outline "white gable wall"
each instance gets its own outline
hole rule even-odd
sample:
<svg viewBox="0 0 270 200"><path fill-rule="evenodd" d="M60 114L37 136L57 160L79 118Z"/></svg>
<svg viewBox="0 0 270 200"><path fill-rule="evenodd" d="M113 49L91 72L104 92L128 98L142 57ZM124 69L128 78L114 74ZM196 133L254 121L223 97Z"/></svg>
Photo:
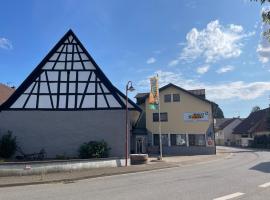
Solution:
<svg viewBox="0 0 270 200"><path fill-rule="evenodd" d="M237 145L238 143L238 139L237 135L233 134L232 133L234 128L239 125L242 121L241 119L236 119L227 126L223 129L218 131L218 136L216 138L218 144L221 145Z"/></svg>

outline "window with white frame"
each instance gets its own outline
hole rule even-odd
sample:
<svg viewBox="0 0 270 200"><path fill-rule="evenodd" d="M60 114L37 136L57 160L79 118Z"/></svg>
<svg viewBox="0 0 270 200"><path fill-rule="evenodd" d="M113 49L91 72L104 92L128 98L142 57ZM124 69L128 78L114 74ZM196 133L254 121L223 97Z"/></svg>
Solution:
<svg viewBox="0 0 270 200"><path fill-rule="evenodd" d="M164 97L164 101L165 103L176 102L180 102L180 94L176 93L172 94L165 94Z"/></svg>
<svg viewBox="0 0 270 200"><path fill-rule="evenodd" d="M171 102L171 94L165 94L164 97L164 102L166 103Z"/></svg>
<svg viewBox="0 0 270 200"><path fill-rule="evenodd" d="M167 122L168 120L168 113L167 113L163 112L165 113L160 113L160 121L163 122ZM159 122L159 113L153 113L153 122Z"/></svg>
<svg viewBox="0 0 270 200"><path fill-rule="evenodd" d="M168 134L161 134L162 144L162 146L168 146L169 140ZM155 146L159 146L160 142L159 138L159 134L153 134L153 145Z"/></svg>
<svg viewBox="0 0 270 200"><path fill-rule="evenodd" d="M173 102L180 102L180 94L173 94Z"/></svg>
<svg viewBox="0 0 270 200"><path fill-rule="evenodd" d="M171 146L186 146L186 134L170 134L170 138Z"/></svg>
<svg viewBox="0 0 270 200"><path fill-rule="evenodd" d="M189 134L188 136L189 146L204 146L206 145L205 134Z"/></svg>

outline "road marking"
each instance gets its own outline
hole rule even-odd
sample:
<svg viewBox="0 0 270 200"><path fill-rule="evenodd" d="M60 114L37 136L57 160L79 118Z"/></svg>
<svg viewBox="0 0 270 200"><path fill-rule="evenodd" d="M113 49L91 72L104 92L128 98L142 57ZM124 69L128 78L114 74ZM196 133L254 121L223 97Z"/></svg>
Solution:
<svg viewBox="0 0 270 200"><path fill-rule="evenodd" d="M244 193L238 192L236 193L235 193L221 197L219 197L212 200L227 200L231 199L244 195Z"/></svg>
<svg viewBox="0 0 270 200"><path fill-rule="evenodd" d="M270 182L266 183L263 184L258 186L258 187L265 188L270 186Z"/></svg>

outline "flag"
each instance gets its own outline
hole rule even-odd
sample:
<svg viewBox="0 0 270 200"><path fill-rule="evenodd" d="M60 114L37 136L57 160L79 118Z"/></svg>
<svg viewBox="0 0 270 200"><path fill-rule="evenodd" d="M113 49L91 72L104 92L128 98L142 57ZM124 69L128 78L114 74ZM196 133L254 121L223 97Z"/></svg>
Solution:
<svg viewBox="0 0 270 200"><path fill-rule="evenodd" d="M158 83L158 79L157 77L154 77L150 78L150 86L151 90L150 88L149 101L149 109L155 110L158 109L159 99L159 94Z"/></svg>

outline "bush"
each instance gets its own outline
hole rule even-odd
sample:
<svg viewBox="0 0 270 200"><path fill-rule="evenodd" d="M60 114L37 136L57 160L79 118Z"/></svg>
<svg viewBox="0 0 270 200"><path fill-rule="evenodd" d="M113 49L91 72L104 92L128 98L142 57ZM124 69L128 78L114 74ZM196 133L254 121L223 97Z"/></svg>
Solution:
<svg viewBox="0 0 270 200"><path fill-rule="evenodd" d="M6 135L5 133L0 139L0 157L7 159L8 158L12 157L15 153L17 148L17 144L16 137L13 137L11 131L8 131Z"/></svg>
<svg viewBox="0 0 270 200"><path fill-rule="evenodd" d="M57 154L55 158L55 159L60 160L67 160L71 158L65 155L67 154Z"/></svg>
<svg viewBox="0 0 270 200"><path fill-rule="evenodd" d="M79 157L84 159L89 158L105 158L109 156L109 153L110 149L105 141L101 140L103 141L91 141L87 143L82 144L79 149Z"/></svg>
<svg viewBox="0 0 270 200"><path fill-rule="evenodd" d="M252 147L257 148L265 148L270 149L270 135L263 135L259 136L255 136L252 144Z"/></svg>

